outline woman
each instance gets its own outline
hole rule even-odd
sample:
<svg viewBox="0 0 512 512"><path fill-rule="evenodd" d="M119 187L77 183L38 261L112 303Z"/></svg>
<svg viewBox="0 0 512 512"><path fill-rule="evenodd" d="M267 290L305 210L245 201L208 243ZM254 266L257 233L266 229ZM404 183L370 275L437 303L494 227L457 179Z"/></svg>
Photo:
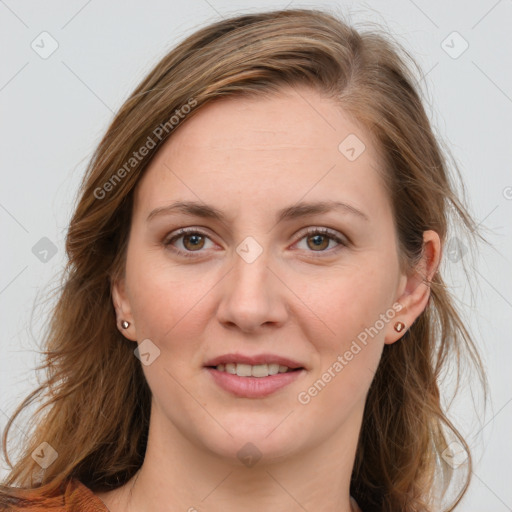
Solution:
<svg viewBox="0 0 512 512"><path fill-rule="evenodd" d="M442 370L466 353L481 373L478 355L438 270L450 220L456 220L471 235L477 234L475 224L454 192L446 162L431 129L403 49L378 33L360 33L332 15L316 10L295 9L234 17L198 30L161 60L122 107L100 144L86 173L67 237L68 266L49 332L45 351L47 379L19 408L18 413L39 396L44 399L33 436L3 486L0 502L5 510L139 511L183 510L440 511L440 501L455 471L463 477L453 500L442 509L453 510L468 487L472 466L468 445L443 413L438 385Z"/></svg>

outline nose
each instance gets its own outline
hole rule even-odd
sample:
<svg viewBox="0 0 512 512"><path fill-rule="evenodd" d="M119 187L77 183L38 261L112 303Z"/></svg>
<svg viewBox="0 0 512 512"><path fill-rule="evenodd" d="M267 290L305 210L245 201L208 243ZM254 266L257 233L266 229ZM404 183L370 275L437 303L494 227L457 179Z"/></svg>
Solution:
<svg viewBox="0 0 512 512"><path fill-rule="evenodd" d="M255 261L249 262L245 260L237 254L234 255L234 264L232 269L223 280L223 286L219 289L222 295L217 312L217 318L222 325L229 329L238 329L246 333L254 333L265 326L267 327L283 325L287 318L288 312L286 305L286 287L276 275L275 270L269 268L269 261L264 251Z"/></svg>

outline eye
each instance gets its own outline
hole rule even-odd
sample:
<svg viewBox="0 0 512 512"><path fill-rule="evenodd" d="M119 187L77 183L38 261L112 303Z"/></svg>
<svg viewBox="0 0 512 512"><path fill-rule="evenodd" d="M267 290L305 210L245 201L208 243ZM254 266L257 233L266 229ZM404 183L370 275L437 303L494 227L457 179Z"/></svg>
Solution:
<svg viewBox="0 0 512 512"><path fill-rule="evenodd" d="M171 246L173 251L174 251L179 255L187 257L194 257L194 252L201 252L201 249L206 248L205 245L207 240L211 241L205 233L195 228L181 228L177 233L164 241L164 245L167 247ZM181 244L183 248L178 248L173 245L175 241L182 239Z"/></svg>
<svg viewBox="0 0 512 512"><path fill-rule="evenodd" d="M208 235L202 231L196 228L182 228L172 235L164 241L164 246L171 248L174 252L180 256L189 257L195 257L199 256L203 249L208 249L207 242L213 243ZM325 228L309 228L296 244L306 240L306 248L300 248L309 252L326 253L331 254L348 245L347 241L335 231ZM332 241L338 245L333 248L329 248ZM177 248L175 243L180 240ZM319 254L317 258L325 254Z"/></svg>
<svg viewBox="0 0 512 512"><path fill-rule="evenodd" d="M334 231L327 228L309 228L304 236L299 241L306 240L306 250L310 249L312 250L307 252L318 252L323 253L327 252L329 253L336 252L342 248L338 246L348 246L347 241L344 239ZM328 250L330 243L334 242L338 245Z"/></svg>

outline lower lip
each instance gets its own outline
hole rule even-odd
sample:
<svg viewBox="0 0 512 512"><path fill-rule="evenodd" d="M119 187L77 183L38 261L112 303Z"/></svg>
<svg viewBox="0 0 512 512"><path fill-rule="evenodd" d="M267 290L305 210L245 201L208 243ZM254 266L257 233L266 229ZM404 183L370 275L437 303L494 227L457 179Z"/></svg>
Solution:
<svg viewBox="0 0 512 512"><path fill-rule="evenodd" d="M259 398L267 396L275 392L293 382L306 372L303 369L284 373L280 373L266 377L243 377L223 371L219 371L213 368L206 368L218 386L238 397L253 398Z"/></svg>

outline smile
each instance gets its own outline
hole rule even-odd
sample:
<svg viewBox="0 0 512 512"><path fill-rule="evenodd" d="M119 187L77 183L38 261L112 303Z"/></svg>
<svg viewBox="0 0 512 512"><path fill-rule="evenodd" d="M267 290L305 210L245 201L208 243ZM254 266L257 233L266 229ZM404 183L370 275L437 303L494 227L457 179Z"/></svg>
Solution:
<svg viewBox="0 0 512 512"><path fill-rule="evenodd" d="M262 398L268 396L289 385L307 373L304 368L298 368L293 370L283 366L283 372L279 372L279 364L277 373L270 374L270 368L274 371L275 365L262 365L228 364L228 370L215 367L207 367L206 369L215 384L225 391L237 397L250 398ZM252 371L260 375L258 376L253 376ZM250 370L251 376L246 375ZM237 371L233 372L234 367ZM239 376L239 372L243 374Z"/></svg>

